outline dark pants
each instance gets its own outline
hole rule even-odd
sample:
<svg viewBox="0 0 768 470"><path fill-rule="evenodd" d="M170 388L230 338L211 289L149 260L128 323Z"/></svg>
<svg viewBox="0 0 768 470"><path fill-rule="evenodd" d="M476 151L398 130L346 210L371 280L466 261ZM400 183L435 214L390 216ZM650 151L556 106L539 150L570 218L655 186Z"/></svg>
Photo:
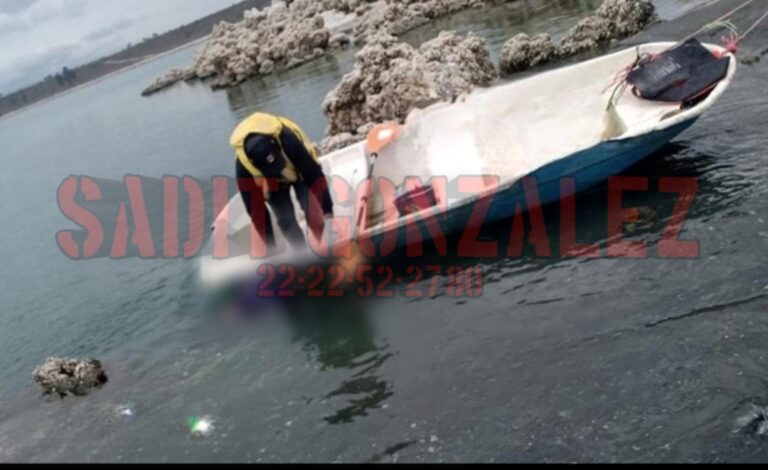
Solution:
<svg viewBox="0 0 768 470"><path fill-rule="evenodd" d="M278 191L272 192L269 199L268 203L274 214L277 218L277 225L293 248L298 249L306 248L306 239L303 232L296 219L295 210L291 194L291 187L295 192L304 213L305 218L309 216L310 212L309 203L309 188L306 183L301 181L293 184L280 184ZM273 228L269 214L267 213L266 233L267 241L270 245L274 245L274 235Z"/></svg>

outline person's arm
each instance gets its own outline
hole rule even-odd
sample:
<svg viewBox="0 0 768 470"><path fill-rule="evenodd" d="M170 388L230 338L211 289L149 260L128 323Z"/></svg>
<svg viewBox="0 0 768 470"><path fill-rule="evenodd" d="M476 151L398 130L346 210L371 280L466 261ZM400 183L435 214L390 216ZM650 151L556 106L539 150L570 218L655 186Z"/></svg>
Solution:
<svg viewBox="0 0 768 470"><path fill-rule="evenodd" d="M253 176L238 159L236 165L236 175L238 187L247 212L250 216L255 229L264 239L268 248L275 246L275 240L270 213L266 206L265 199L263 195L263 189L257 185ZM254 201L262 207L254 207ZM255 195L253 191L257 191L261 194ZM263 212L264 217L260 217Z"/></svg>
<svg viewBox="0 0 768 470"><path fill-rule="evenodd" d="M286 127L281 134L281 140L284 150L289 158L296 168L297 172L300 173L311 190L309 195L319 199L325 216L333 216L333 202L330 193L328 182L320 164L314 159L302 141L291 131Z"/></svg>

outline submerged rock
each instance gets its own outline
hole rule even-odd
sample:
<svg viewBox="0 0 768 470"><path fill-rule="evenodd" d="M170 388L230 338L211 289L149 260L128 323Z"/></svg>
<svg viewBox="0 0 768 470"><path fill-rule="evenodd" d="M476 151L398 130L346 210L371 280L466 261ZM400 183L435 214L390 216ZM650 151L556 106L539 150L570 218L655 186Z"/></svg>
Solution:
<svg viewBox="0 0 768 470"><path fill-rule="evenodd" d="M35 369L33 376L36 383L41 386L46 395L57 394L62 398L69 395L82 396L92 390L100 387L107 383L108 379L100 361L91 359L85 360L78 360L58 358L49 358L44 364Z"/></svg>
<svg viewBox="0 0 768 470"><path fill-rule="evenodd" d="M520 72L551 61L565 58L594 49L613 40L626 38L641 31L655 19L655 8L650 0L605 0L594 14L583 19L569 31L559 45L555 45L548 36L542 35L533 37L523 34L519 34L508 41L503 47L500 67L503 73L513 73Z"/></svg>
<svg viewBox="0 0 768 470"><path fill-rule="evenodd" d="M498 77L484 40L472 35L463 37L453 32L443 32L436 38L425 43L418 49L399 41L391 35L379 33L372 37L367 45L357 54L354 69L343 77L339 85L327 95L322 108L329 121L326 138L320 146L325 152L342 147L363 139L373 123L377 123L394 120L403 121L411 111L441 101L451 101L477 87L489 87Z"/></svg>

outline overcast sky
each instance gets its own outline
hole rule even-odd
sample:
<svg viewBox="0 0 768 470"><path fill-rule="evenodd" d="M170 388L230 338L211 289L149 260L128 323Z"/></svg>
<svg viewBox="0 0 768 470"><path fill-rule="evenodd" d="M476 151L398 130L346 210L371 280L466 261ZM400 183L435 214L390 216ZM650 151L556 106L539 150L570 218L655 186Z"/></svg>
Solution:
<svg viewBox="0 0 768 470"><path fill-rule="evenodd" d="M136 43L156 32L161 33L200 18L238 2L234 0L0 0L0 93L4 94L40 80L48 74L60 71L63 66L73 67L120 50L131 42Z"/></svg>

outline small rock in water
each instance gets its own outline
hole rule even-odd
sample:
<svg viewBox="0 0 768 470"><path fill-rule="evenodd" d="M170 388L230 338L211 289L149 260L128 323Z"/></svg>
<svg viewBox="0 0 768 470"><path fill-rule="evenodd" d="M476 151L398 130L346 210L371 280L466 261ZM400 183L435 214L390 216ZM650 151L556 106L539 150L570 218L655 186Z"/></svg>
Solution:
<svg viewBox="0 0 768 470"><path fill-rule="evenodd" d="M741 58L740 63L746 65L752 65L761 61L761 57L756 55L749 55Z"/></svg>
<svg viewBox="0 0 768 470"><path fill-rule="evenodd" d="M93 389L99 388L107 383L108 379L100 361L92 359L83 360L56 358L49 358L44 364L35 369L33 376L35 382L41 386L46 395L57 394L62 398L70 395L75 396L83 396Z"/></svg>

